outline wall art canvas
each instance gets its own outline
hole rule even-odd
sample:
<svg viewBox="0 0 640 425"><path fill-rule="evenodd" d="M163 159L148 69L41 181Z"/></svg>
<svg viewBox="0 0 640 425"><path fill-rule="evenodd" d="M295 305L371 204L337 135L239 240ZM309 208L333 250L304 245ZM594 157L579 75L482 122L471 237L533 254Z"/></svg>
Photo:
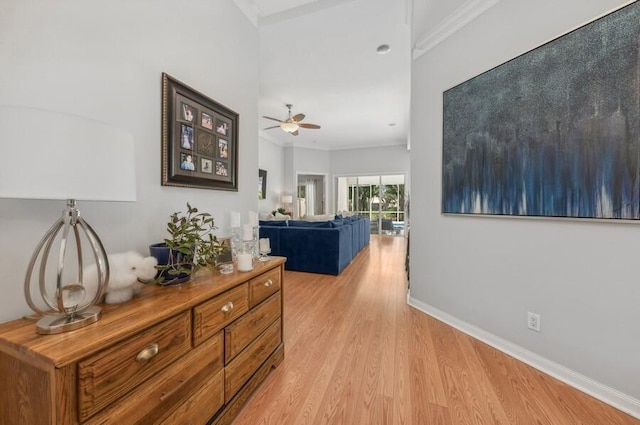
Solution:
<svg viewBox="0 0 640 425"><path fill-rule="evenodd" d="M443 97L443 166L442 213L639 220L640 102L640 2L635 2L446 91Z"/></svg>

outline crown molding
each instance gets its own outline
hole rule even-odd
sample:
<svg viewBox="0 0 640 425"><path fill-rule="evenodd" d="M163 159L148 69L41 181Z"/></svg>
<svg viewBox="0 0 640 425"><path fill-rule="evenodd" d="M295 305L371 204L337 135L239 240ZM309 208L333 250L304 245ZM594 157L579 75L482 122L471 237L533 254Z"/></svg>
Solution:
<svg viewBox="0 0 640 425"><path fill-rule="evenodd" d="M286 146L286 142L281 141L283 140L278 139L262 130L259 130L259 138L263 139L270 142L274 144L282 147Z"/></svg>
<svg viewBox="0 0 640 425"><path fill-rule="evenodd" d="M261 12L254 0L234 0L235 4L256 28L258 27L258 17Z"/></svg>
<svg viewBox="0 0 640 425"><path fill-rule="evenodd" d="M413 60L417 59L472 21L483 13L491 8L500 2L500 0L470 0L446 18L431 31L419 39L415 44L413 50Z"/></svg>

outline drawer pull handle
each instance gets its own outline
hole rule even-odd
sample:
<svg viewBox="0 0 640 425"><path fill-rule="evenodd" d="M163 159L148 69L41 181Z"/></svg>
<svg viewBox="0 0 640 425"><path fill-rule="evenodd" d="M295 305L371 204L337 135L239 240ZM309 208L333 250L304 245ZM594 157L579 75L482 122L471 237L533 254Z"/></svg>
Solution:
<svg viewBox="0 0 640 425"><path fill-rule="evenodd" d="M228 313L232 310L234 306L232 302L230 301L229 300L221 309L221 311L224 313Z"/></svg>
<svg viewBox="0 0 640 425"><path fill-rule="evenodd" d="M273 283L274 282L270 279L268 279L264 284L265 287L270 287Z"/></svg>
<svg viewBox="0 0 640 425"><path fill-rule="evenodd" d="M137 355L136 360L137 362L147 361L151 359L156 356L159 352L159 347L157 343L155 343L150 345L145 348Z"/></svg>

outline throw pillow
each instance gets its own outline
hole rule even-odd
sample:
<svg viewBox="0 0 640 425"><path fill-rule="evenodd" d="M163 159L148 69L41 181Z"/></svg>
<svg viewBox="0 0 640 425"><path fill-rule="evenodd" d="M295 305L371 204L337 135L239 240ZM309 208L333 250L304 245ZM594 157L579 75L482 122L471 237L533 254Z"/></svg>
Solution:
<svg viewBox="0 0 640 425"><path fill-rule="evenodd" d="M306 215L304 218L305 221L313 222L326 221L333 220L334 216L330 214L324 214L322 215Z"/></svg>
<svg viewBox="0 0 640 425"><path fill-rule="evenodd" d="M260 212L259 215L259 220L263 221L267 221L275 219L275 217L269 212Z"/></svg>
<svg viewBox="0 0 640 425"><path fill-rule="evenodd" d="M288 215L282 214L276 211L274 219L277 220L289 220L292 218Z"/></svg>

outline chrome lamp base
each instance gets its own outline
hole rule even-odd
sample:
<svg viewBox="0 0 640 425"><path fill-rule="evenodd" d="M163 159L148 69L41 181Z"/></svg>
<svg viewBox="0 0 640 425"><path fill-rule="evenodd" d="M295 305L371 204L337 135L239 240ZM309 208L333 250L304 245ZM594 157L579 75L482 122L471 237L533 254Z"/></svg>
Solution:
<svg viewBox="0 0 640 425"><path fill-rule="evenodd" d="M85 222L76 206L75 200L69 199L61 218L56 221L42 239L34 252L28 267L24 284L25 296L28 304L36 313L43 317L37 322L36 331L40 334L53 334L65 332L77 329L95 322L101 317L101 309L94 305L101 301L109 279L109 267L106 253L101 241L91 227ZM85 288L83 284L83 254L80 236L80 230L84 234L90 245L97 269L98 287L95 295L91 300L86 300ZM65 284L62 282L67 244L71 232L75 241L77 260L77 276L74 282ZM46 284L46 267L51 249L59 232L62 232L57 261L57 273L55 291L50 295L47 289L53 289ZM32 276L37 269L38 277L37 293L47 307L42 310L32 299Z"/></svg>
<svg viewBox="0 0 640 425"><path fill-rule="evenodd" d="M101 309L95 305L75 314L67 316L60 316L46 315L39 320L36 325L36 331L40 334L56 334L74 330L96 322L101 316Z"/></svg>

